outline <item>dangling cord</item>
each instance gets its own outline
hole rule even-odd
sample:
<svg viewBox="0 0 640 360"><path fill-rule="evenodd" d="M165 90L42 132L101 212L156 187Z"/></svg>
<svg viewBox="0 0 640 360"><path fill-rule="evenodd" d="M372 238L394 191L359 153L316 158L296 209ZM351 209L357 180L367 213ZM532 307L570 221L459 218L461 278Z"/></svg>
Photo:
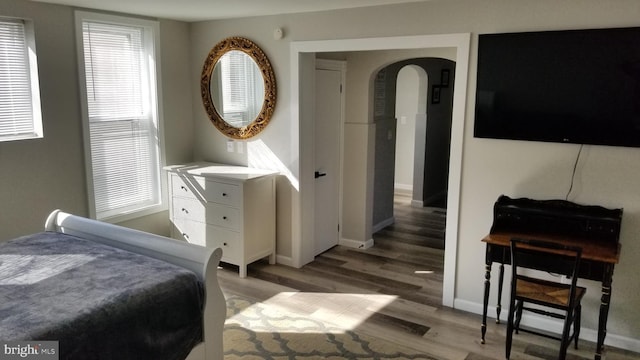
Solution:
<svg viewBox="0 0 640 360"><path fill-rule="evenodd" d="M584 144L581 144L574 164L571 180L570 187L565 198L565 200L568 200L570 194L573 188L574 184L575 176L577 167L581 154Z"/></svg>

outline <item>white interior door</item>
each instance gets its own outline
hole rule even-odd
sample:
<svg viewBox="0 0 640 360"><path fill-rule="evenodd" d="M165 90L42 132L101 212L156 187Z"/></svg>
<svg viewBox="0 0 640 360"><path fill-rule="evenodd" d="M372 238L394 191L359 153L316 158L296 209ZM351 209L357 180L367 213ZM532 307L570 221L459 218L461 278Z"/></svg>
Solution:
<svg viewBox="0 0 640 360"><path fill-rule="evenodd" d="M339 237L340 201L340 175L342 106L342 83L343 73L339 68L335 70L317 67L315 75L316 87L315 134L315 187L314 255L317 255L338 244Z"/></svg>

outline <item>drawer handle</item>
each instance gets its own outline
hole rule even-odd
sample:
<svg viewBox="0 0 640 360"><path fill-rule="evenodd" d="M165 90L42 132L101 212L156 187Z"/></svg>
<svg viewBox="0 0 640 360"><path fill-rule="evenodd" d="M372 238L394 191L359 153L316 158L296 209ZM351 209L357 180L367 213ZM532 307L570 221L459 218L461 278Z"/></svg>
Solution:
<svg viewBox="0 0 640 360"><path fill-rule="evenodd" d="M223 246L227 246L227 243L225 242L224 241Z"/></svg>
<svg viewBox="0 0 640 360"><path fill-rule="evenodd" d="M189 210L185 208L182 208L181 211L188 214L189 212Z"/></svg>
<svg viewBox="0 0 640 360"><path fill-rule="evenodd" d="M222 196L225 197L227 196L227 193L222 193Z"/></svg>
<svg viewBox="0 0 640 360"><path fill-rule="evenodd" d="M185 239L189 239L189 235L186 233L182 233L182 235Z"/></svg>
<svg viewBox="0 0 640 360"><path fill-rule="evenodd" d="M180 188L181 189L185 191L186 192L188 192L188 189L183 185L181 185Z"/></svg>
<svg viewBox="0 0 640 360"><path fill-rule="evenodd" d="M227 216L223 216L223 220L227 220Z"/></svg>

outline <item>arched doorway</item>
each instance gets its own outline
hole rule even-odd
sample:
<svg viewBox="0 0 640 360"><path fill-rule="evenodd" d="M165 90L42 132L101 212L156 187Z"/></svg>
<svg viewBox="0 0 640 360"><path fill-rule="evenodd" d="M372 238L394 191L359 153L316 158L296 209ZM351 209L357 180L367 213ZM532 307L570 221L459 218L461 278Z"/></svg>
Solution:
<svg viewBox="0 0 640 360"><path fill-rule="evenodd" d="M373 230L376 231L394 222L394 196L397 190L395 177L400 167L406 167L407 157L412 157L412 205L419 207L425 206L446 209L447 205L453 105L453 79L455 72L455 61L438 58L417 58L397 62L380 69L375 78L373 97L374 119L376 131L374 183ZM403 69L411 69L420 82L408 91L398 86L398 80ZM398 106L403 106L402 100L414 96L418 97L407 107L412 107L404 120L407 124L412 117L413 128L404 129L401 133L396 130L404 125L402 115L398 118ZM413 143L413 153L407 148L409 143ZM398 152L404 150L403 154Z"/></svg>

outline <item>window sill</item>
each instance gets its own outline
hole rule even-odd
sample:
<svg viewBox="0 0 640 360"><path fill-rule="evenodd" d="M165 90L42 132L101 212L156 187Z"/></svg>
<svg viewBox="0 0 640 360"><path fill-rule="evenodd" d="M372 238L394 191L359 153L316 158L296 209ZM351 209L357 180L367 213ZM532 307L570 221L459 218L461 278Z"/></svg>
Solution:
<svg viewBox="0 0 640 360"><path fill-rule="evenodd" d="M145 208L125 213L121 213L116 215L109 216L102 218L97 218L97 220L109 223L115 224L135 219L168 210L167 204L163 203L164 204L150 206Z"/></svg>

